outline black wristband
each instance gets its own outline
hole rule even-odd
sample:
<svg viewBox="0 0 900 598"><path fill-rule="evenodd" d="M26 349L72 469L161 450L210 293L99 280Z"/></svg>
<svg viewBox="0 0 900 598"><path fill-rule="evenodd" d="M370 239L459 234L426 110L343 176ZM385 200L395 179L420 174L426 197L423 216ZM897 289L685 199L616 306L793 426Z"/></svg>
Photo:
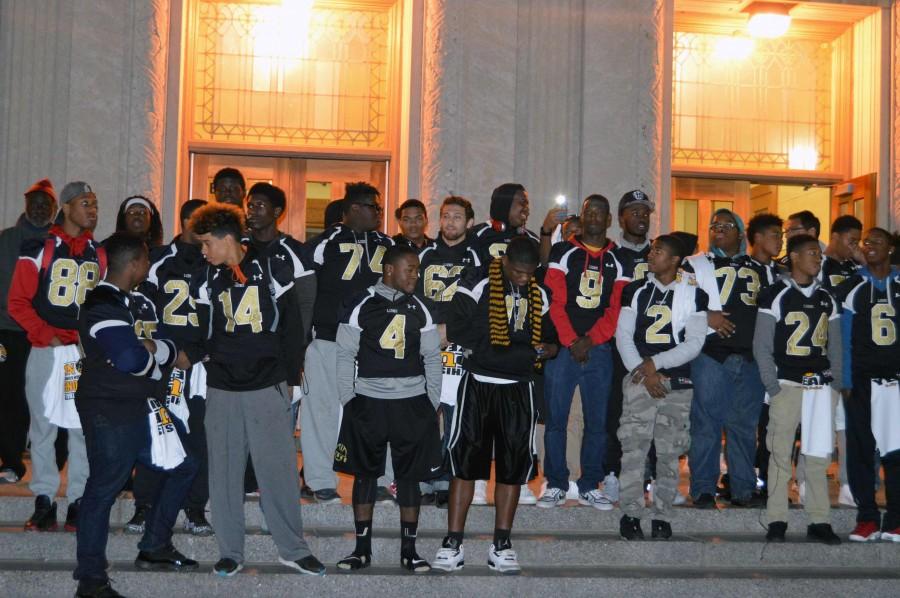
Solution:
<svg viewBox="0 0 900 598"><path fill-rule="evenodd" d="M541 226L540 230L540 234L543 238L543 236L548 236L546 237L552 236L552 231L550 232L546 232Z"/></svg>

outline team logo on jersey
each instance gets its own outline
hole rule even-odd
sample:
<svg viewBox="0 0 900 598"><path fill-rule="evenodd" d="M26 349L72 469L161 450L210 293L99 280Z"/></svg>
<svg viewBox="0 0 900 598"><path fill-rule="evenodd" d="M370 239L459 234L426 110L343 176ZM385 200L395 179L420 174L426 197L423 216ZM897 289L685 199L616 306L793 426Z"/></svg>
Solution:
<svg viewBox="0 0 900 598"><path fill-rule="evenodd" d="M347 448L344 444L340 443L336 447L334 457L335 462L342 463L346 463L348 459L348 452Z"/></svg>
<svg viewBox="0 0 900 598"><path fill-rule="evenodd" d="M80 361L67 362L63 364L64 378L64 400L74 400L78 385L78 380L81 374L81 362Z"/></svg>

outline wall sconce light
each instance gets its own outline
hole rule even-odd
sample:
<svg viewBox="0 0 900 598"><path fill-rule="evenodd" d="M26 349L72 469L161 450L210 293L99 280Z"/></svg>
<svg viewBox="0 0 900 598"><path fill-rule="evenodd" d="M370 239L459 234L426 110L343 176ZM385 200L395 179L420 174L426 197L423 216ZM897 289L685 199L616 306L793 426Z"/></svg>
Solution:
<svg viewBox="0 0 900 598"><path fill-rule="evenodd" d="M753 2L742 11L750 15L747 27L749 34L756 38L777 38L782 36L788 31L791 21L790 11L795 5L772 2Z"/></svg>

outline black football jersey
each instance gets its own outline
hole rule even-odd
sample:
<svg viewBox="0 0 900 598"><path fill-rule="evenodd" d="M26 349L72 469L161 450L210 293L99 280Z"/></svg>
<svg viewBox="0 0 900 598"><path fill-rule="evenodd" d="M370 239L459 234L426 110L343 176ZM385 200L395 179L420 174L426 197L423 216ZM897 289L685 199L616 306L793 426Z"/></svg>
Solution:
<svg viewBox="0 0 900 598"><path fill-rule="evenodd" d="M842 262L826 255L827 256L823 256L822 267L818 278L826 289L830 291L835 291L840 284L854 275L859 269L859 265L852 260L847 260Z"/></svg>
<svg viewBox="0 0 900 598"><path fill-rule="evenodd" d="M38 277L38 289L31 303L40 317L51 326L64 329L75 329L77 325L79 306L84 302L87 292L96 286L101 279L101 270L97 252L100 244L91 239L81 255L76 256L71 254L69 246L56 236L52 235L53 256L48 260L44 254L47 246L46 239L33 239L23 242L19 259L33 261ZM46 263L46 270L42 269Z"/></svg>
<svg viewBox="0 0 900 598"><path fill-rule="evenodd" d="M285 261L263 258L250 245L239 267L240 274L231 268L223 266L210 266L192 283L192 293L198 306L201 328L208 322L205 347L210 360L205 363L208 386L227 390L258 390L290 379L294 372L287 367L294 362L295 343L302 343L302 323L295 317L290 317L294 305L285 305L292 300L293 270ZM299 356L296 361L299 368Z"/></svg>
<svg viewBox="0 0 900 598"><path fill-rule="evenodd" d="M180 347L185 344L201 342L205 337L207 331L200 329L196 303L190 291L192 281L205 273L207 264L198 246L176 240L168 245L155 249L151 254L151 265L147 279L140 287L142 293L152 299L159 317L158 329L162 337L171 339Z"/></svg>
<svg viewBox="0 0 900 598"><path fill-rule="evenodd" d="M888 279L884 289L880 289L874 285L870 279L857 274L846 281L838 288L845 316L851 318L850 340L852 369L853 375L868 378L895 378L900 372L900 344L896 333L900 328L900 275L895 271ZM845 365L845 372L849 372L849 368ZM845 344L849 341L844 339Z"/></svg>
<svg viewBox="0 0 900 598"><path fill-rule="evenodd" d="M617 284L621 288L627 282L621 265L612 250L613 244L609 243L600 253L594 254L587 250L578 237L571 240L559 242L552 247L545 284L550 291L554 307L550 312L564 345L570 344L577 336L586 335L609 307ZM555 315L556 304L563 306L569 325ZM615 331L615 321L608 332L611 338Z"/></svg>
<svg viewBox="0 0 900 598"><path fill-rule="evenodd" d="M728 313L728 318L735 326L735 333L726 339L713 332L708 336L703 349L704 353L721 362L733 353L752 358L753 339L756 321L758 295L761 290L775 282L776 273L774 264L763 265L747 255L739 255L731 257L708 256L714 269L718 291L718 298L724 312Z"/></svg>
<svg viewBox="0 0 900 598"><path fill-rule="evenodd" d="M774 344L774 360L777 365L777 378L802 383L805 374L822 374L825 381L831 381L830 366L827 351L829 321L839 317L839 306L832 294L816 283L809 297L791 280L780 279L760 293L758 300L759 310L774 317L776 322Z"/></svg>
<svg viewBox="0 0 900 598"><path fill-rule="evenodd" d="M514 229L504 228L500 230L495 229L490 222L484 222L473 227L468 233L471 237L473 246L483 264L488 264L492 259L500 257L505 254L507 246L512 239L518 236L525 235L539 244L540 238L533 232L526 229Z"/></svg>
<svg viewBox="0 0 900 598"><path fill-rule="evenodd" d="M648 271L647 259L650 249L650 242L638 252L631 248L618 245L614 248L613 252L622 267L622 273L624 277L630 280L644 280Z"/></svg>
<svg viewBox="0 0 900 598"><path fill-rule="evenodd" d="M372 286L362 297L353 303L344 322L360 332L359 349L357 354L358 378L394 378L424 376L425 372L420 352L421 334L436 327L435 320L425 300L413 295L407 295L398 291L394 299L389 299L377 293Z"/></svg>
<svg viewBox="0 0 900 598"><path fill-rule="evenodd" d="M313 323L316 338L334 341L341 312L341 307L348 298L356 295L376 283L382 274L382 260L387 248L395 244L391 238L378 231L359 233L342 224L336 224L325 231L308 245L311 252L310 264L317 274L317 293L313 317Z"/></svg>
<svg viewBox="0 0 900 598"><path fill-rule="evenodd" d="M444 322L441 314L442 308L451 301L458 287L459 281L464 271L468 268L480 268L481 262L477 253L471 245L465 240L453 246L448 246L440 235L419 253L420 267L420 274L417 284L416 294L435 303L436 316L439 322Z"/></svg>
<svg viewBox="0 0 900 598"><path fill-rule="evenodd" d="M685 329L680 330L677 341L673 332L672 323L674 290L661 290L653 279L631 281L624 289L622 297L622 309L631 309L635 314L634 343L641 357L646 358L668 351L685 340ZM692 388L690 361L678 367L660 370L661 373L670 378L670 383L673 389ZM698 288L694 294L694 312L705 312L708 307L708 299L706 293Z"/></svg>

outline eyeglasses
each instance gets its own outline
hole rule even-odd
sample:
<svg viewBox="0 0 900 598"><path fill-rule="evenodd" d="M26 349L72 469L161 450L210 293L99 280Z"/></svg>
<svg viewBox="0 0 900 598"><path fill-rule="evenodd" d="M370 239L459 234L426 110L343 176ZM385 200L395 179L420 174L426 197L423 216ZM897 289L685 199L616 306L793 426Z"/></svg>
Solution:
<svg viewBox="0 0 900 598"><path fill-rule="evenodd" d="M806 230L807 229L802 226L796 226L794 227L788 228L784 230L784 234L787 235L797 232L802 232Z"/></svg>
<svg viewBox="0 0 900 598"><path fill-rule="evenodd" d="M376 203L367 203L363 202L356 205L358 205L364 207L371 208L377 212L383 212L383 208L380 204Z"/></svg>
<svg viewBox="0 0 900 598"><path fill-rule="evenodd" d="M728 222L728 223L715 222L710 225L709 228L711 231L718 232L728 232L735 229L737 227L735 223Z"/></svg>

